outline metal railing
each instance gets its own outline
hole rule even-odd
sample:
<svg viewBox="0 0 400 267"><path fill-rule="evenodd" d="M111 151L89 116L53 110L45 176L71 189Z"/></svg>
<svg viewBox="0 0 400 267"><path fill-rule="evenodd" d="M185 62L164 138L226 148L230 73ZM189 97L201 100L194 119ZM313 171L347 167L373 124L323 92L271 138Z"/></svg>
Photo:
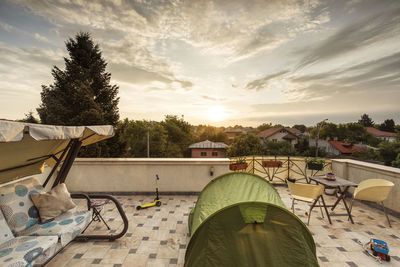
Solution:
<svg viewBox="0 0 400 267"><path fill-rule="evenodd" d="M247 168L241 171L256 174L266 179L272 183L286 183L286 178L295 179L297 182L310 183L310 176L318 175L322 175L326 173L332 169L332 163L330 159L325 159L322 170L312 170L308 168L304 157L288 156L248 156L244 157L236 157L230 158L232 164L240 160L245 160L247 164ZM277 165L281 166L268 167L268 165L274 165L273 161Z"/></svg>

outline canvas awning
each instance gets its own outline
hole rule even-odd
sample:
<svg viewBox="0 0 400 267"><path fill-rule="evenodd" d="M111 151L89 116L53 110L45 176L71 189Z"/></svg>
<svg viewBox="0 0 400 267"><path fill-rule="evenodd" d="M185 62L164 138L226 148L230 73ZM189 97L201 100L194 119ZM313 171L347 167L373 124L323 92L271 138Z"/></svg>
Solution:
<svg viewBox="0 0 400 267"><path fill-rule="evenodd" d="M44 163L53 167L65 150L70 150L70 140L80 140L82 147L112 137L114 134L113 126L107 125L85 126L58 126L17 122L0 120L0 184L4 183L26 176L41 173L44 167ZM67 153L64 153L64 158Z"/></svg>

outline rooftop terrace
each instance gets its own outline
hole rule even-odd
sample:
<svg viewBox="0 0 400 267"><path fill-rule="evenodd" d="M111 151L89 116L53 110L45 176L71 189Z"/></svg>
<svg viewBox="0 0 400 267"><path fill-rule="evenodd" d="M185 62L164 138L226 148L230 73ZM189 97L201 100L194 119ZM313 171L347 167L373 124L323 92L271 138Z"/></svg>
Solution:
<svg viewBox="0 0 400 267"><path fill-rule="evenodd" d="M188 230L188 216L196 201L197 195L161 195L162 206L139 211L135 208L138 204L152 201L154 197L147 195L128 195L117 197L122 204L129 220L129 229L125 236L113 242L104 241L73 242L60 254L55 257L47 266L61 267L66 266L183 266L186 247L189 241ZM315 208L312 215L309 228L313 235L317 248L317 257L321 266L400 266L400 219L395 217L391 216L392 228L389 228L383 212L356 201L353 210L355 224L351 224L345 217L333 217L333 224L329 225L327 219L321 218L319 209ZM389 244L392 261L380 264L372 258L363 253L362 247L357 241L366 242L372 237L384 240ZM115 207L112 203L106 205L102 214L112 229L118 229L122 227L122 222ZM290 208L291 200L287 186L279 185L277 189L286 206ZM86 232L106 233L108 231L102 222L94 222ZM295 214L306 223L305 211L309 209L307 205L299 202L296 206ZM326 196L327 202L333 202L335 198ZM343 204L340 204L336 211L344 210Z"/></svg>

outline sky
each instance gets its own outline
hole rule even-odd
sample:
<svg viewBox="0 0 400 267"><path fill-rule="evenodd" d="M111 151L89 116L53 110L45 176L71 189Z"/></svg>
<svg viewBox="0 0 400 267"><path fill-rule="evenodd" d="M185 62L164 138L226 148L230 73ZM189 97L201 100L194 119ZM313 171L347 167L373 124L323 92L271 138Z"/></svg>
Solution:
<svg viewBox="0 0 400 267"><path fill-rule="evenodd" d="M162 121L167 114L182 116L191 124L258 126L263 123L278 123L289 126L296 124L314 125L325 119L333 123L356 122L365 112L378 124L389 118L400 124L400 0L295 1L286 0L177 0L137 1L111 0L107 1L51 0L32 1L28 0L0 0L0 118L20 119L32 111L37 118L36 108L41 104L41 86L54 83L50 70L55 66L65 69L63 57L67 56L65 41L81 31L90 33L95 42L99 44L103 57L108 64L107 71L111 73L111 83L119 86L119 107L121 119Z"/></svg>

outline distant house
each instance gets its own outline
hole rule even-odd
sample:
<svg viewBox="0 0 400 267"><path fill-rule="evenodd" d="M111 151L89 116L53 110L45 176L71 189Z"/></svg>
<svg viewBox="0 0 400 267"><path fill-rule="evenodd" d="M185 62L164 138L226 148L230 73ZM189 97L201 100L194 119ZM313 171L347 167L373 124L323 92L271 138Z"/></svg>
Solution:
<svg viewBox="0 0 400 267"><path fill-rule="evenodd" d="M341 154L340 151L330 144L328 140L319 139L318 142L318 147L319 149L324 151L330 155L334 155L337 156ZM316 147L316 139L311 139L310 137L309 142L309 147Z"/></svg>
<svg viewBox="0 0 400 267"><path fill-rule="evenodd" d="M243 133L247 133L248 131L248 129L236 128L228 128L223 131L227 134L229 141L231 141L235 139L237 137Z"/></svg>
<svg viewBox="0 0 400 267"><path fill-rule="evenodd" d="M352 154L357 152L360 153L365 153L366 151L365 149L357 145L355 145L350 143L346 143L338 141L331 141L331 140L327 142L335 149L340 153L338 154L334 153L334 154L339 155L348 154L346 155Z"/></svg>
<svg viewBox="0 0 400 267"><path fill-rule="evenodd" d="M224 143L220 142L213 142L208 140L201 142L192 144L188 147L191 149L191 157L194 158L224 158L226 154L226 149L228 145Z"/></svg>
<svg viewBox="0 0 400 267"><path fill-rule="evenodd" d="M357 145L334 140L320 140L322 139L318 140L318 148L325 151L326 152L331 155L339 156L340 155L349 155L356 152L362 153L366 153L366 149L361 145ZM309 139L309 146L311 147L315 147L316 145L315 139Z"/></svg>
<svg viewBox="0 0 400 267"><path fill-rule="evenodd" d="M366 127L367 132L384 141L390 142L394 142L396 140L397 134L395 133L383 131L377 129L372 127Z"/></svg>
<svg viewBox="0 0 400 267"><path fill-rule="evenodd" d="M282 141L286 141L293 145L297 144L299 139L301 135L301 132L295 128L290 128L279 127L275 128L270 128L260 132L256 135L259 137L263 140L263 142L269 141L276 142Z"/></svg>

